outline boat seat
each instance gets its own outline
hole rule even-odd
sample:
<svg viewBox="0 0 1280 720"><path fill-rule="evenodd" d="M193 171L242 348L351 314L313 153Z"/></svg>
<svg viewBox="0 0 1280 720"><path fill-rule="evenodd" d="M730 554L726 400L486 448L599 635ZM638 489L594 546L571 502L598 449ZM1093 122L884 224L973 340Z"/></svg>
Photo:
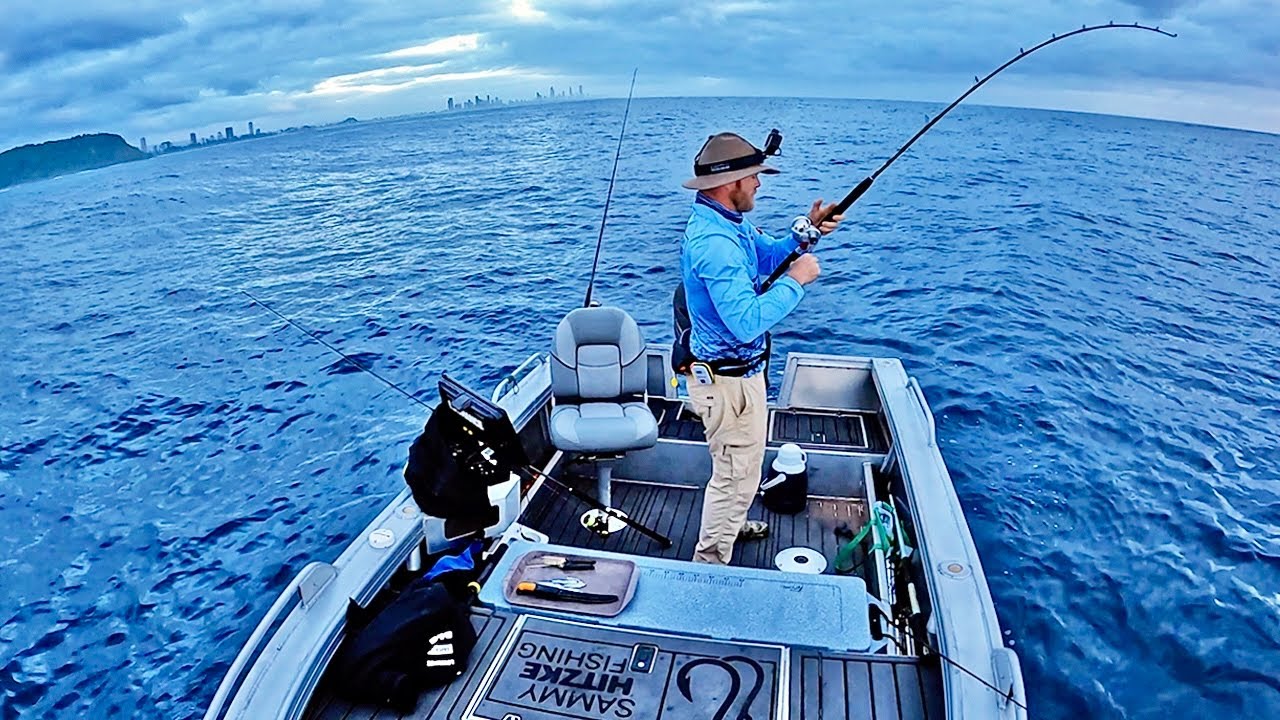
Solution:
<svg viewBox="0 0 1280 720"><path fill-rule="evenodd" d="M647 371L644 352L645 344L638 325L625 311L615 307L576 308L562 319L556 330L551 358L551 381L554 403L549 422L550 441L559 450L593 456L597 462L598 499L607 506L610 502L610 477L612 461L627 451L654 447L658 436L657 420L645 402Z"/></svg>

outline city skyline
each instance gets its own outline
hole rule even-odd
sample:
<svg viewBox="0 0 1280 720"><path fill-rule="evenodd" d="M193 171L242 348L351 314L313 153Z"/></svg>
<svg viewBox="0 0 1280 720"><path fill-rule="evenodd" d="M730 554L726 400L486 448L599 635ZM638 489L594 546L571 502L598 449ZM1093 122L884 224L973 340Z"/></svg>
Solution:
<svg viewBox="0 0 1280 720"><path fill-rule="evenodd" d="M149 144L145 136L139 138L139 149L150 154L158 154L256 137L263 137L315 126L324 126L357 120L366 121L380 119L376 117L363 119L349 117L337 123L305 123L301 125L267 131L255 126L255 121L241 121L241 125L248 128L246 135L236 134L234 123L215 133L202 137L193 131L189 132L187 143L180 144L167 139ZM482 98L478 93L457 104L454 97L447 98L446 108L422 110L419 114L477 109L485 107L499 107L509 105L526 104L564 99L585 99L584 85L578 84L575 93L573 86L556 93L555 86L549 86L547 96L536 90L532 98L510 100L488 93Z"/></svg>

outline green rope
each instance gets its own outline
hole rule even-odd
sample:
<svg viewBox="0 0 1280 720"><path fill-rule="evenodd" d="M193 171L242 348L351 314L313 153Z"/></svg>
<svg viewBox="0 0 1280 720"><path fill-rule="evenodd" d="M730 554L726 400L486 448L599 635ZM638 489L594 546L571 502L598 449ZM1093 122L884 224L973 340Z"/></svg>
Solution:
<svg viewBox="0 0 1280 720"><path fill-rule="evenodd" d="M834 568L837 573L847 574L856 569L853 563L853 556L860 543L868 534L872 534L872 543L867 552L868 556L875 550L890 551L891 547L890 535L880 518L876 507L872 507L868 521L851 541L842 546L837 553L834 563ZM877 506L884 504L877 502Z"/></svg>

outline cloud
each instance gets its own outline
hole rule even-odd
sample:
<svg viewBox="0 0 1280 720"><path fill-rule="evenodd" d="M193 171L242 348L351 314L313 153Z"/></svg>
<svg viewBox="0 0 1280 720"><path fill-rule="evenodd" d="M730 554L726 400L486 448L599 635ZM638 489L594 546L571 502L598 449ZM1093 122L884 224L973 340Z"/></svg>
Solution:
<svg viewBox="0 0 1280 720"><path fill-rule="evenodd" d="M415 57L427 57L452 54L477 50L480 45L481 33L471 33L442 38L420 45L404 48L381 54L380 58L397 59Z"/></svg>
<svg viewBox="0 0 1280 720"><path fill-rule="evenodd" d="M55 7L46 0L6 0L7 16L23 19L0 26L0 144L37 141L92 130L179 137L253 119L259 127L412 112L443 106L445 97L495 93L524 98L549 86L587 85L595 94L624 94L632 68L640 67L640 95L729 94L797 96L889 97L946 101L1021 48L1085 23L1142 20L1179 32L1177 41L1134 31L1100 31L1062 42L1018 63L974 100L1014 104L1029 103L1079 109L1090 88L1120 113L1131 94L1132 112L1179 118L1180 108L1218 106L1220 123L1259 127L1230 97L1280 105L1280 14L1272 0L1094 0L1083 7L1052 0L972 0L960 6L908 0L890 6L839 1L683 0L478 0L471 2L380 3L355 0L230 0L174 5L156 0L99 0L90 7Z"/></svg>
<svg viewBox="0 0 1280 720"><path fill-rule="evenodd" d="M0 47L4 47L2 68L7 72L20 72L47 61L71 54L111 50L127 47L145 39L165 35L182 27L182 18L149 15L144 17L133 16L63 19L33 24L6 22L0 33Z"/></svg>

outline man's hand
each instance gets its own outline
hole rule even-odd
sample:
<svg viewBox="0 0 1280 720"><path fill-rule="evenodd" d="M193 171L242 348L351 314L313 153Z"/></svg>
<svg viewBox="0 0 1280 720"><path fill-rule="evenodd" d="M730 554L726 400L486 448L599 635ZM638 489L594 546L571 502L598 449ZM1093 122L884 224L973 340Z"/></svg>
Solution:
<svg viewBox="0 0 1280 720"><path fill-rule="evenodd" d="M834 231L838 225L844 218L843 214L832 216L819 225L819 221L836 206L833 204L823 206L823 200L820 198L815 200L808 214L810 221L818 228L822 235L827 235Z"/></svg>
<svg viewBox="0 0 1280 720"><path fill-rule="evenodd" d="M787 275L803 286L812 282L818 278L821 272L819 262L816 256L812 253L804 253L788 267Z"/></svg>

